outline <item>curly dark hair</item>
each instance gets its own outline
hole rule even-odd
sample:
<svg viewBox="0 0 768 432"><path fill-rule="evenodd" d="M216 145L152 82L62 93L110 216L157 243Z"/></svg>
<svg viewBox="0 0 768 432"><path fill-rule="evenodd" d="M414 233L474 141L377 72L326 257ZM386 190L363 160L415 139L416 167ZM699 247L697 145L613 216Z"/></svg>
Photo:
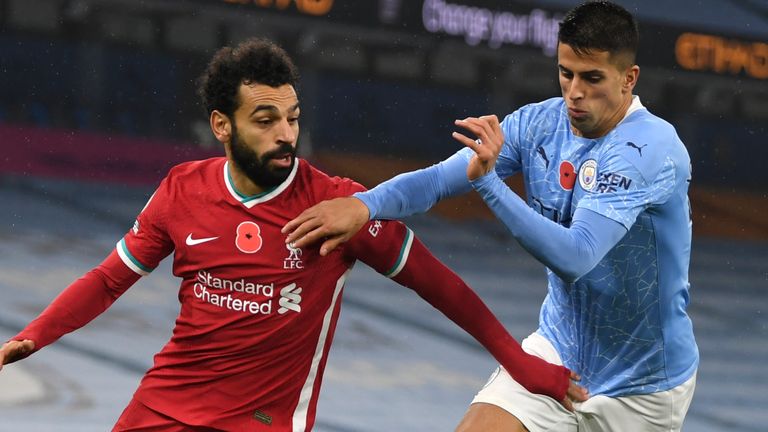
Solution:
<svg viewBox="0 0 768 432"><path fill-rule="evenodd" d="M608 1L589 1L578 6L568 12L559 26L558 41L568 45L578 54L589 54L592 50L607 51L613 58L618 54L627 55L626 59L634 64L639 44L639 33L637 23L632 14L619 5Z"/></svg>
<svg viewBox="0 0 768 432"><path fill-rule="evenodd" d="M295 88L298 81L298 71L290 57L283 49L273 42L266 39L253 38L244 41L235 47L223 47L214 54L205 71L198 81L198 93L201 98L203 107L208 115L215 109L231 117L237 109L240 103L238 99L238 90L241 84L249 84L256 83L276 87L288 84Z"/></svg>

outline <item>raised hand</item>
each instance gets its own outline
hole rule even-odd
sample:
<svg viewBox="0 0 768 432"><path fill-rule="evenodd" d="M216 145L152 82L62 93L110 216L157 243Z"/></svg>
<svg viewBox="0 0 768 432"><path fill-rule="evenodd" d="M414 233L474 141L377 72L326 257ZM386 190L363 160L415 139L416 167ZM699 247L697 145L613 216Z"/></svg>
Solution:
<svg viewBox="0 0 768 432"><path fill-rule="evenodd" d="M474 180L492 171L499 155L504 141L503 134L497 116L493 115L488 115L477 118L471 117L455 121L456 125L466 129L477 137L477 139L472 139L458 132L452 134L453 138L472 149L475 153L467 168L467 175L470 180Z"/></svg>

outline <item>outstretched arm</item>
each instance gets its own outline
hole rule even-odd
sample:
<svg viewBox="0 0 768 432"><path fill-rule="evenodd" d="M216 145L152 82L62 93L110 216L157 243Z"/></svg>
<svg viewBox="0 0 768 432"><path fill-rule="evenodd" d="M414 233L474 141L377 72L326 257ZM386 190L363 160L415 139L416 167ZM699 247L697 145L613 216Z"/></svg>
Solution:
<svg viewBox="0 0 768 432"><path fill-rule="evenodd" d="M419 240L414 237L412 231L399 222L379 222L379 229L370 229L359 234L349 243L348 253L404 286L411 288L420 296L480 342L518 382L531 392L547 395L561 401L569 410L571 400L586 400L586 391L572 382L570 378L578 378L564 367L548 363L538 357L525 353L519 344L508 332L474 291L457 275L433 256ZM371 226L377 227L375 220Z"/></svg>
<svg viewBox="0 0 768 432"><path fill-rule="evenodd" d="M467 192L472 188L464 175L473 153L462 150L442 162L427 168L399 175L366 192L356 193L354 197L338 198L320 203L306 210L283 227L282 232L287 235L286 243L294 243L296 247L305 247L322 240L320 254L324 256L339 245L349 240L368 220L381 219L394 220L429 210L436 202L444 198ZM504 119L505 129L510 143L501 159L499 174L504 177L508 176L519 170L519 155L515 147L517 125L520 120L519 110ZM504 136L498 118L494 115L485 115L475 120L495 125L495 129L477 128L472 130L480 143L496 139L503 144ZM464 126L468 119L455 121L457 126ZM461 134L453 133L454 138Z"/></svg>
<svg viewBox="0 0 768 432"><path fill-rule="evenodd" d="M306 210L285 225L282 232L288 234L286 242L294 242L296 247L305 247L322 240L320 252L323 256L356 234L364 224L373 219L397 219L429 210L434 204L443 198L467 192L471 187L465 175L468 158L466 154L460 152L439 163L427 168L399 175L368 191L356 193L353 197L338 198L322 202Z"/></svg>
<svg viewBox="0 0 768 432"><path fill-rule="evenodd" d="M430 167L419 170L401 174L387 181L368 191L359 192L354 195L364 203L370 212L369 218L395 220L411 215L426 212L440 200L470 191L471 187L464 174L469 160L466 154L459 152L445 160Z"/></svg>
<svg viewBox="0 0 768 432"><path fill-rule="evenodd" d="M117 252L113 251L101 264L71 284L34 320L23 330L0 348L0 368L5 364L22 359L55 341L62 336L85 325L104 311L121 295L141 277L129 269L118 256Z"/></svg>
<svg viewBox="0 0 768 432"><path fill-rule="evenodd" d="M148 274L165 257L173 250L174 245L167 233L166 222L171 219L167 216L166 208L173 203L173 194L170 190L169 174L150 198L138 217L132 229L117 243L116 248L101 264L71 284L33 321L9 342L0 347L0 366L23 358L53 342L62 336L84 326L104 311L142 276Z"/></svg>

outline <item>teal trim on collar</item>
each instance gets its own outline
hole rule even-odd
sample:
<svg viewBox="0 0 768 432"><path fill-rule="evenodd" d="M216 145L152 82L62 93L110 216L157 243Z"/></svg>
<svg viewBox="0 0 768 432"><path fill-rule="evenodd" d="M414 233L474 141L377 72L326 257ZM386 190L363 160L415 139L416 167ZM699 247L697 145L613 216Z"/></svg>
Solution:
<svg viewBox="0 0 768 432"><path fill-rule="evenodd" d="M228 169L226 171L228 180L231 186L233 191L241 198L241 202L245 203L264 196L275 190L276 186L263 192L254 195L248 196L240 192L236 187L234 182Z"/></svg>

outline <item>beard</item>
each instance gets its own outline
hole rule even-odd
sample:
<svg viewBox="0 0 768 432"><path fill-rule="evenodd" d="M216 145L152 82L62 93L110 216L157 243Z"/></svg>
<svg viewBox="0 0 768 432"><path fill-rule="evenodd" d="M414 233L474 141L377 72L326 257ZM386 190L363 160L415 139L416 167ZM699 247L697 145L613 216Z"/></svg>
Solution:
<svg viewBox="0 0 768 432"><path fill-rule="evenodd" d="M244 141L238 132L236 126L233 121L232 128L232 138L230 148L232 158L237 167L256 185L264 189L269 189L277 186L284 182L290 174L296 161L296 148L287 143L281 143L279 147L273 150L266 152L260 156L256 152L246 145ZM291 155L292 162L289 167L272 167L269 162L278 156Z"/></svg>

